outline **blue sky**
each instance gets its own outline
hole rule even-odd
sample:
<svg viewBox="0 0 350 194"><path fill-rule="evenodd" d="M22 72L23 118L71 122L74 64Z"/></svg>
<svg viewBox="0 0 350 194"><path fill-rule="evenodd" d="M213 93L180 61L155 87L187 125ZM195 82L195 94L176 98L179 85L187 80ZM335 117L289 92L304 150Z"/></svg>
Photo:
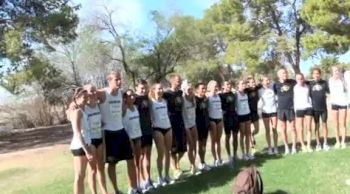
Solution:
<svg viewBox="0 0 350 194"><path fill-rule="evenodd" d="M117 19L120 24L130 30L131 28L131 33L142 33L145 35L151 35L153 31L153 25L151 21L150 14L149 16L150 11L157 10L169 15L179 12L185 15L189 15L193 16L197 18L202 18L205 10L220 0L73 0L77 3L80 3L82 6L79 12L80 20L88 20L94 13L100 9L102 4L108 5L108 9L115 9L117 13ZM312 58L306 61L301 61L301 65L300 65L302 72L307 73L312 66L319 63L319 58ZM350 62L350 52L349 52L339 58L341 62Z"/></svg>

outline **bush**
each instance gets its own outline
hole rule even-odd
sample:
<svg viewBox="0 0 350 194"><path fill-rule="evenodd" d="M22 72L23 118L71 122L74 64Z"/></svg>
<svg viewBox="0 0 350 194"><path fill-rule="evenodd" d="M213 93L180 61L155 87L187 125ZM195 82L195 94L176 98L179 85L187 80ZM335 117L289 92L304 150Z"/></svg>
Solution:
<svg viewBox="0 0 350 194"><path fill-rule="evenodd" d="M64 114L64 106L52 106L41 97L36 97L31 101L26 101L21 103L9 105L5 105L0 107L0 122L7 126L10 125L13 129L26 128L30 128L42 126L48 126L56 124L62 124L66 122L66 118Z"/></svg>

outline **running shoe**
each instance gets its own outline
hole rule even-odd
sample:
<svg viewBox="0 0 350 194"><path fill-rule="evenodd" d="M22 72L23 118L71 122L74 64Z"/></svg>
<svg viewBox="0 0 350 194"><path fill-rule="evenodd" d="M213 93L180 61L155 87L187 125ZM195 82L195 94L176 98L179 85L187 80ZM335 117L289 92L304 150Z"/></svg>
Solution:
<svg viewBox="0 0 350 194"><path fill-rule="evenodd" d="M330 146L327 144L323 144L323 150L325 151L329 151L330 150Z"/></svg>
<svg viewBox="0 0 350 194"><path fill-rule="evenodd" d="M322 150L322 148L320 144L317 144L316 146L316 150L315 148L316 152L318 152Z"/></svg>
<svg viewBox="0 0 350 194"><path fill-rule="evenodd" d="M268 148L267 154L269 155L273 155L274 153L272 148L270 148L272 147Z"/></svg>

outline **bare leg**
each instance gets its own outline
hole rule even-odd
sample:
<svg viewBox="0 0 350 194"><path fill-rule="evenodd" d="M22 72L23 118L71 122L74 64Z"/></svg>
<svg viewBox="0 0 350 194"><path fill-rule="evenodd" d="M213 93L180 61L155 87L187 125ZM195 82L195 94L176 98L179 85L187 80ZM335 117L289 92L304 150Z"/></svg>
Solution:
<svg viewBox="0 0 350 194"><path fill-rule="evenodd" d="M216 145L215 146L217 137L217 131L215 122L210 122L210 129L211 145L211 151L215 162L217 160Z"/></svg>
<svg viewBox="0 0 350 194"><path fill-rule="evenodd" d="M73 160L74 164L74 170L75 174L74 183L74 189L73 187L74 194L84 194L84 182L85 172L87 164L87 160L85 156L75 156Z"/></svg>
<svg viewBox="0 0 350 194"><path fill-rule="evenodd" d="M332 112L332 114L334 126L336 140L336 144L340 145L339 130L339 112L336 110L332 110L331 114Z"/></svg>
<svg viewBox="0 0 350 194"><path fill-rule="evenodd" d="M347 123L346 117L347 119L347 109L342 109L340 110L339 111L339 122L341 123L339 123L342 130L342 142L341 140L342 145L345 145L345 141L347 132L346 121Z"/></svg>
<svg viewBox="0 0 350 194"><path fill-rule="evenodd" d="M222 121L218 123L217 126L217 133L216 140L217 152L217 156L220 161L222 160L221 153L221 140L223 129L223 123Z"/></svg>

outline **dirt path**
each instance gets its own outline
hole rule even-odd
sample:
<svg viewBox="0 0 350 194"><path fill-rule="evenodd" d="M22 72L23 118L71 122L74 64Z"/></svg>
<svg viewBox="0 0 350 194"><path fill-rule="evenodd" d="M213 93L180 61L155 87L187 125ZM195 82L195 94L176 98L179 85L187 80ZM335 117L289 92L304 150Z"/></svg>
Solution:
<svg viewBox="0 0 350 194"><path fill-rule="evenodd" d="M13 131L8 133L0 134L0 154L2 154L20 151L36 148L39 148L51 146L59 144L64 144L69 143L72 135L72 132L69 125L61 125L57 126L39 128Z"/></svg>

